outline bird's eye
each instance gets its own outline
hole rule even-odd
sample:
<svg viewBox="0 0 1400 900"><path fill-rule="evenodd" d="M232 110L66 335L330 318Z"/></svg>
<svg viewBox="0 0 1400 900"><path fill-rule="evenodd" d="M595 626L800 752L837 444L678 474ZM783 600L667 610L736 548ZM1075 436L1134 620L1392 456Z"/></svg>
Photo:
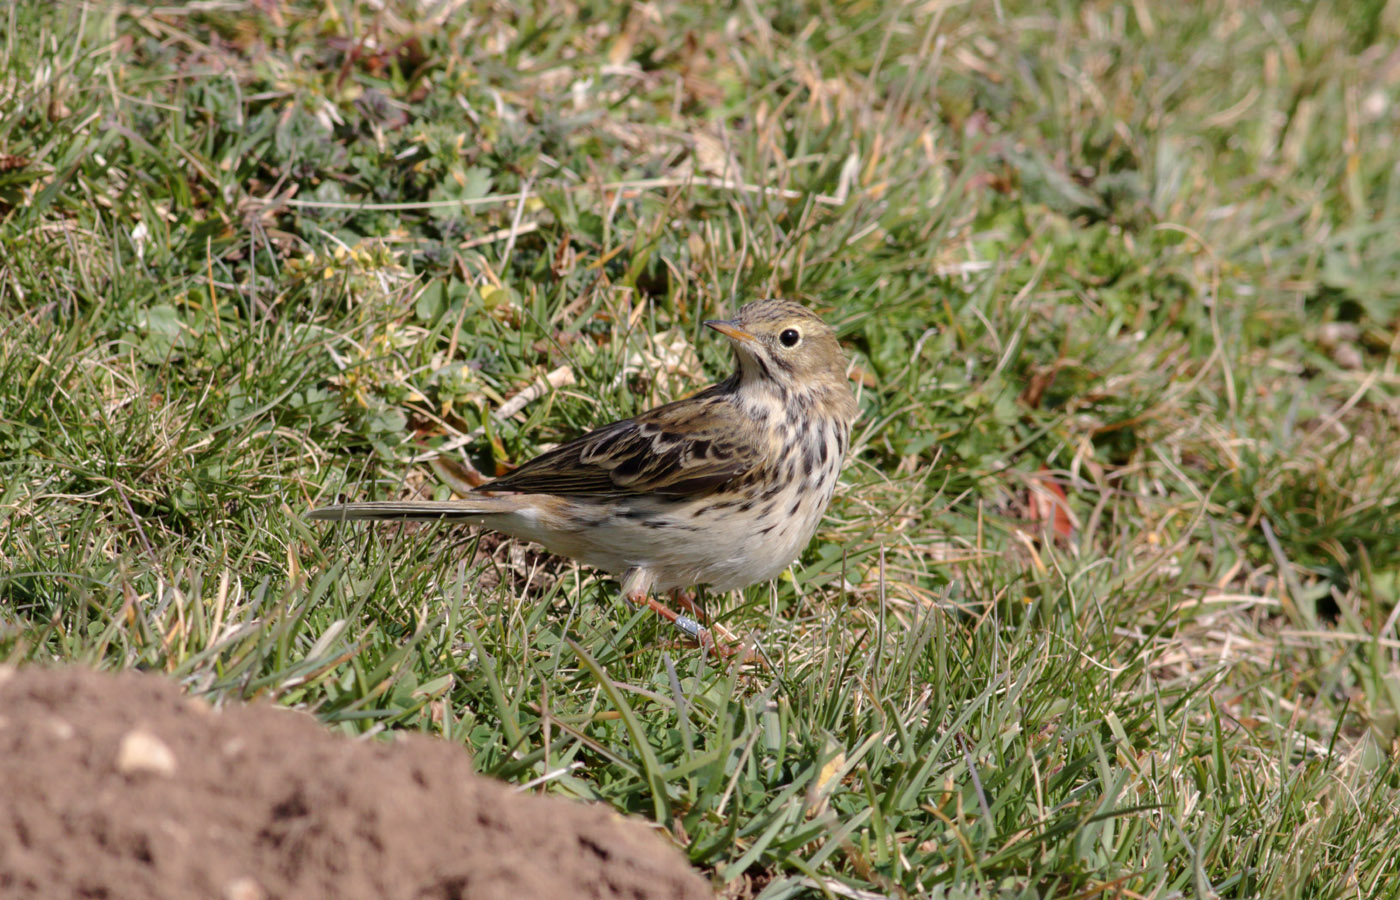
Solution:
<svg viewBox="0 0 1400 900"><path fill-rule="evenodd" d="M781 332L779 339L783 346L790 348L796 346L802 337L796 329L789 328Z"/></svg>

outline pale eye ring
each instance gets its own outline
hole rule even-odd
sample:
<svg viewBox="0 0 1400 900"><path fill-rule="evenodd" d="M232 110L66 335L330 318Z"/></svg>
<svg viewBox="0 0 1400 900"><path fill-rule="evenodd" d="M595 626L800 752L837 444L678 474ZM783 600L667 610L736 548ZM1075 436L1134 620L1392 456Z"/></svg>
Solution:
<svg viewBox="0 0 1400 900"><path fill-rule="evenodd" d="M779 339L780 343L785 347L790 348L794 347L799 343L801 336L797 329L789 328L781 332Z"/></svg>

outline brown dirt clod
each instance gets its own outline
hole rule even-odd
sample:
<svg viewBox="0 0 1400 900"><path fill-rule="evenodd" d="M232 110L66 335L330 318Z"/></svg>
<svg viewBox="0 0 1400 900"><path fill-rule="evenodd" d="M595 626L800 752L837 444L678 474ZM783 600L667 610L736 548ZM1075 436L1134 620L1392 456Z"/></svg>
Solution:
<svg viewBox="0 0 1400 900"><path fill-rule="evenodd" d="M132 672L111 675L76 668L0 670L0 897L90 897L111 900L203 897L250 900L308 897L425 900L555 897L626 898L633 900L711 897L709 886L663 839L608 809L527 795L475 774L462 747L420 735L402 735L392 743L356 741L330 733L307 715L264 704L234 704L214 712L161 677Z"/></svg>

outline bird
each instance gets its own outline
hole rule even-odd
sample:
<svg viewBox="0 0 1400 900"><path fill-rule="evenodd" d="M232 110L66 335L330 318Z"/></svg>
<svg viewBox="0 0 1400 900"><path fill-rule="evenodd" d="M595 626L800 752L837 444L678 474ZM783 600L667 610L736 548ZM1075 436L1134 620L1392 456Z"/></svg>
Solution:
<svg viewBox="0 0 1400 900"><path fill-rule="evenodd" d="M706 628L655 599L654 594L702 585L721 593L772 579L789 566L809 544L835 491L859 408L848 379L846 357L831 326L801 304L783 298L748 302L730 319L703 322L733 345L736 367L728 378L687 397L599 427L538 456L456 500L351 502L313 509L309 519L336 522L384 520L456 523L485 528L534 543L618 578L623 596L634 605L646 605L704 644Z"/></svg>

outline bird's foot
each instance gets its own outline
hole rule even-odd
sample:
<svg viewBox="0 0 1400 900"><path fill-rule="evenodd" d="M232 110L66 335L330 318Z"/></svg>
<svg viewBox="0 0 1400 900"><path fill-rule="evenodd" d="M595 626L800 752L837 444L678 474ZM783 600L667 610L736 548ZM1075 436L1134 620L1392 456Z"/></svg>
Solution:
<svg viewBox="0 0 1400 900"><path fill-rule="evenodd" d="M673 606L685 610L697 625L715 631L729 646L726 654L731 655L737 651L741 640L721 623L712 621L710 616L697 601L697 593L689 590L676 589L671 592L671 601Z"/></svg>
<svg viewBox="0 0 1400 900"><path fill-rule="evenodd" d="M722 640L717 642L711 633L712 629L697 620L706 616L693 601L693 594L689 597L682 597L678 591L673 595L678 603L687 607L689 611L695 613L696 618L678 613L646 592L634 591L624 594L625 599L634 606L646 606L674 625L689 638L696 641L704 650L724 659L730 659L740 651L740 643L735 635L718 623L713 624L713 630Z"/></svg>

